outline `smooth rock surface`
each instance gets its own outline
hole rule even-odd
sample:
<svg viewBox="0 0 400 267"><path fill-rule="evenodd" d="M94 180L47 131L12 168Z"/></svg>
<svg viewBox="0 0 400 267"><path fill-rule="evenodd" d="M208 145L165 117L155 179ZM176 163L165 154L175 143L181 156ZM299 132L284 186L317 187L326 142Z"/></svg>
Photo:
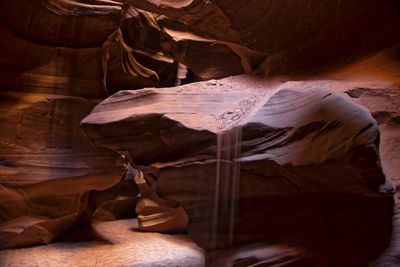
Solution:
<svg viewBox="0 0 400 267"><path fill-rule="evenodd" d="M342 92L333 90L336 83L351 89L353 85L339 82L289 82L278 85L253 76L239 76L167 89L147 89L136 91L121 91L99 104L82 122L82 126L89 138L94 144L122 151L128 151L134 163L154 178L157 189L161 196L181 201L189 216L189 235L204 248L211 249L260 241L269 242L287 242L307 247L334 266L365 264L377 256L388 245L391 234L392 194L380 193L380 190L391 190L382 171L378 152L379 138L378 125L368 110L351 102L351 98Z"/></svg>

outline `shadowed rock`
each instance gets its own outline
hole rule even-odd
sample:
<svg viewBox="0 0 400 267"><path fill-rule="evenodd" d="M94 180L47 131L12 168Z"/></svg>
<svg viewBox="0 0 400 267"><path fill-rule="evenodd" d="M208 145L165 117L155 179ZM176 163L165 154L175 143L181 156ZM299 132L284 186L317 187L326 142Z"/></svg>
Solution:
<svg viewBox="0 0 400 267"><path fill-rule="evenodd" d="M325 266L320 263L308 253L302 249L275 245L274 246L258 243L260 244L253 244L221 252L217 252L207 258L206 259L206 266L213 267L243 267L248 266L257 267L278 265L284 267L315 267L319 266L320 267Z"/></svg>
<svg viewBox="0 0 400 267"><path fill-rule="evenodd" d="M115 1L99 0L92 1L90 0L77 1L73 0L40 0L36 1L28 0L15 1L9 0L5 0L0 2L0 15L2 22L9 26L16 33L29 40L50 46L69 47L81 48L101 46L107 37L119 24L122 4Z"/></svg>
<svg viewBox="0 0 400 267"><path fill-rule="evenodd" d="M181 0L177 1L153 0L130 0L125 3L155 13L164 15L172 19L185 23L193 33L224 42L233 43L265 54L264 63L260 66L259 72L275 74L302 73L346 61L381 50L399 42L400 20L398 14L398 5L395 1L365 2L361 0L341 1L324 1L314 0L305 2L288 0L279 1L267 0L253 0L249 1L239 0L233 2L229 0ZM249 53L244 53L244 57L249 57Z"/></svg>

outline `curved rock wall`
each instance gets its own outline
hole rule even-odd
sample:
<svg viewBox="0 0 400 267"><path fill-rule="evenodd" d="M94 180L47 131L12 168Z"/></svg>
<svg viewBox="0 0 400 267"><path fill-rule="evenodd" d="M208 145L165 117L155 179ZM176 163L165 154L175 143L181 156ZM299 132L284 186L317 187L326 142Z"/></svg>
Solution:
<svg viewBox="0 0 400 267"><path fill-rule="evenodd" d="M360 0L340 1L261 1L190 0L172 1L150 0L121 1L97 0L25 0L17 1L3 0L0 4L0 193L3 212L0 219L0 240L3 248L50 242L61 237L78 225L101 219L113 219L134 215L137 189L131 182L121 180L123 170L116 152L91 146L80 130L79 123L102 99L122 90L149 87L167 87L193 80L206 80L253 72L263 75L305 73L337 67L342 64L392 46L400 41L399 3L391 0L365 2ZM197 209L201 203L186 198L197 196L190 181L183 192L171 187L168 179L183 181L181 170L189 167L199 171L198 188L206 191L208 183L202 183L201 177L215 177L215 164L205 169L202 163L210 158L194 157L191 165L180 159L196 152L215 155L215 134L188 127L198 123L213 124L216 115L220 125L236 118L235 110L224 109L242 97L230 93L235 85L234 79L194 84L190 100L182 99L179 109L197 110L196 101L205 95L199 92L203 86L213 88L203 107L205 111L188 120L178 111L169 117L153 116L149 121L139 116L136 125L139 136L135 139L124 134L118 142L123 143L130 139L131 152L143 166L163 161L156 169L162 170L159 186L163 194L183 199L194 217L203 215ZM356 259L362 262L376 255L387 244L391 199L386 197L375 197L377 184L368 178L382 178L376 156L377 143L371 141L364 159L345 158L352 164L342 169L356 174L348 178L365 177L361 196L341 197L330 195L317 205L307 198L291 198L289 202L299 206L293 210L303 210L312 205L311 215L330 206L340 224L341 216L359 221L371 221L371 225L358 228L360 237L369 231L377 235L377 243L351 244L359 250L368 245L368 257ZM386 91L372 82L355 86L331 82L318 85L338 91L347 90L352 100L369 108L380 125L383 166L388 177L398 179L397 159L394 155L398 146L398 90ZM267 127L261 127L259 133L288 135L279 145L293 144L315 131L343 126L334 123L323 126L318 120L297 128L285 127L277 132ZM142 110L152 103L153 115L160 111L157 100L174 101L179 92L190 91L187 86L174 89L144 89L140 104L133 109ZM289 183L295 173L308 173L314 184L319 168L295 170L278 164L270 167L283 175L273 185L278 186ZM247 151L242 154L253 159L265 142L260 138L256 138L245 129ZM243 204L251 214L243 216L262 221L267 218L257 216L256 199L248 199ZM242 166L249 179L257 180L262 176L250 164ZM348 204L361 215L357 218L351 213L339 213ZM258 77L251 76L252 88L271 87L273 83L258 86ZM343 223L337 236L341 238L352 231ZM239 105L243 109L260 99L250 97ZM306 153L295 158L312 162L316 156ZM91 133L94 144L98 142L105 131ZM264 187L250 187L247 191L265 193ZM240 237L256 234L243 227ZM129 98L131 94L124 92L113 97ZM302 240L301 232L286 232ZM335 244L341 243L333 236L325 237ZM115 136L103 142L114 146ZM365 172L365 162L376 166ZM211 112L207 111L216 101L220 104ZM308 88L308 84L299 82L295 87ZM285 159L286 151L278 151L279 158ZM283 202L279 198L270 197L271 203ZM149 122L161 124L148 130ZM368 131L377 129L373 121ZM129 131L122 126L113 130ZM333 257L328 251L321 251L328 257ZM150 136L156 137L155 141L146 141ZM336 168L337 161L326 168ZM248 92L240 85L242 95ZM347 253L334 246L338 253ZM317 149L332 148L316 145ZM338 206L330 205L332 198ZM191 145L182 145L183 140Z"/></svg>

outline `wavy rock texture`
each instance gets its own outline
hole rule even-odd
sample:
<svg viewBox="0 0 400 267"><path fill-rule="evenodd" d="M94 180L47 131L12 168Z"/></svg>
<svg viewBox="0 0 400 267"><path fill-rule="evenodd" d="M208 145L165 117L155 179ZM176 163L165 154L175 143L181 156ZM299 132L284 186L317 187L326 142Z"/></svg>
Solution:
<svg viewBox="0 0 400 267"><path fill-rule="evenodd" d="M96 102L77 97L57 95L11 92L5 92L0 95L2 100L0 120L3 126L0 135L0 153L1 157L0 180L3 185L17 185L30 184L55 179L99 174L116 170L121 170L117 167L118 159L115 154L107 150L96 149L90 144L79 128L79 121L88 114Z"/></svg>
<svg viewBox="0 0 400 267"><path fill-rule="evenodd" d="M73 241L92 240L93 236L90 229L90 223L94 221L105 221L131 217L135 215L131 207L136 205L136 187L130 182L120 180L122 175L115 172L109 172L96 175L52 180L16 188L0 186L0 196L2 213L0 219L0 249L43 244L47 244L56 240Z"/></svg>
<svg viewBox="0 0 400 267"><path fill-rule="evenodd" d="M83 135L79 127L80 120L89 113L98 100L89 99L107 96L102 66L103 56L103 43L119 25L121 7L120 3L108 1L34 1L1 1L0 49L1 83L0 104L2 128L0 132L0 191L1 205L0 232L1 248L13 247L47 243L64 236L68 237L77 232L79 237L82 226L93 220L102 220L134 216L134 210L127 207L135 205L136 187L131 184L120 183L122 167L118 160L118 155L107 150L94 148Z"/></svg>
<svg viewBox="0 0 400 267"><path fill-rule="evenodd" d="M193 35L188 36L187 32L182 32L170 30L167 29L167 33L171 34L171 38L164 38L161 44L162 44L163 52L167 55L169 55L177 61L186 66L194 73L199 80L207 80L217 78L223 78L227 76L236 75L244 73L244 64L240 55L227 45L214 40L206 39Z"/></svg>
<svg viewBox="0 0 400 267"><path fill-rule="evenodd" d="M119 25L121 9L121 4L113 1L37 1L25 0L23 1L4 1L0 4L1 32L1 64L2 68L1 77L2 82L1 87L7 90L28 91L89 97L107 96L103 81L102 58L103 54L102 45L107 38Z"/></svg>
<svg viewBox="0 0 400 267"><path fill-rule="evenodd" d="M134 89L155 86L153 87L174 86L178 78L182 80L178 71L178 62L192 71L197 79L204 80L240 74L244 72L244 65L252 64L251 59L242 56L238 48L233 48L217 40L203 38L193 34L183 23L129 6L125 11L125 17L122 22L120 31L115 33L103 47L106 47L107 69L106 85L110 93L125 89Z"/></svg>
<svg viewBox="0 0 400 267"><path fill-rule="evenodd" d="M1 25L0 30L2 38L0 45L2 56L0 61L3 68L0 77L2 81L1 88L4 90L10 90L58 94L88 97L97 97L106 95L102 79L103 79L101 66L102 54L101 48L84 48L80 49L59 47L51 47L31 42L18 36L3 25Z"/></svg>
<svg viewBox="0 0 400 267"><path fill-rule="evenodd" d="M23 0L24 8L19 8L22 3L8 0L1 3L1 13L3 36L1 47L3 71L1 77L4 81L1 87L19 90L31 90L49 93L59 93L93 97L105 95L122 89L132 89L153 86L160 87L174 85L176 77L177 61L189 68L198 79L220 78L256 70L261 73L282 74L310 71L337 62L347 61L390 46L399 41L400 22L395 3L390 0L365 4L358 0L346 1L313 1L306 4L300 1L281 2L271 1L208 1L199 0L193 1L111 1L101 0L91 1L43 0L35 2L30 0ZM116 31L121 31L122 35L115 40Z"/></svg>
<svg viewBox="0 0 400 267"><path fill-rule="evenodd" d="M134 211L131 207L135 205L137 189L132 183L120 182L122 175L122 167L116 155L108 150L94 148L87 140L79 128L79 121L89 113L96 102L77 97L34 93L6 92L0 94L1 104L0 108L1 112L0 119L2 127L0 134L0 208L2 212L0 218L0 248L6 248L48 243L63 236L73 235L76 227L83 226L93 220L105 220L134 216ZM87 234L77 233L83 237Z"/></svg>
<svg viewBox="0 0 400 267"><path fill-rule="evenodd" d="M83 135L79 127L79 121L91 111L97 100L89 99L107 96L102 66L103 54L102 44L119 24L121 7L119 3L108 1L28 1L1 1L1 15L2 22L0 27L1 67L0 119L3 126L0 132L0 195L3 211L0 220L0 230L1 248L5 248L47 243L63 237L73 236L75 232L85 238L86 234L82 234L80 227L95 219L113 219L127 216L125 211L131 211L130 216L134 216L134 211L127 208L127 204L135 205L136 188L132 185L120 185L122 167L118 160L118 155L107 150L94 148Z"/></svg>
<svg viewBox="0 0 400 267"><path fill-rule="evenodd" d="M156 22L153 14L130 7L125 11L125 15L120 28L113 33L103 45L104 50L103 63L103 69L105 69L105 80L109 94L124 89L136 89L146 87L174 86L176 78L178 63L163 54L160 44L161 35L163 31Z"/></svg>
<svg viewBox="0 0 400 267"><path fill-rule="evenodd" d="M130 1L94 0L3 0L0 4L0 123L0 207L0 240L1 248L47 243L59 239L76 240L94 220L108 220L134 216L137 188L131 183L122 180L122 167L118 160L119 155L106 149L94 148L80 132L79 121L89 113L98 100L123 89L171 86L185 80L187 70L196 79L214 79L256 70L261 74L301 73L339 64L390 46L400 41L399 4L389 0L366 3L360 0L342 1L260 1L191 0L173 1L141 0ZM276 91L264 91L265 83L254 77L230 79L167 90L148 89L135 93L122 92L108 101L107 107L116 107L113 130L90 134L94 142L120 149L128 149L138 165L145 168L148 177L157 177L160 194L183 201L192 218L191 233L199 243L207 242L212 247L217 247L216 236L222 245L254 240L254 236L267 236L272 240L290 239L303 241L312 236L305 244L342 267L347 254L338 244L342 241L354 248L354 262L365 262L382 249L388 239L390 199L375 192L383 177L377 162L376 142L371 141L377 129L375 123L358 137L351 140L371 117L354 117L360 124L345 124L315 120L301 103L309 103L307 89L311 98L319 95L313 88L333 90L370 109L380 128L381 156L385 174L395 182L399 180L398 137L399 100L397 87L368 82L364 83L317 82L293 83ZM228 187L225 176L238 178L239 171L246 178L240 188L241 202L234 205L225 201L219 206L220 216L215 215L215 176L220 178L220 189ZM284 120L268 109L290 105L313 119L307 122L292 110L293 121ZM388 250L376 263L397 263L398 250L395 238ZM322 119L340 116L331 105ZM247 227L268 221L272 226L262 230ZM224 199L239 193L234 190L228 193L221 191L218 198ZM271 194L274 189L291 196L283 198ZM259 125L266 115L277 120ZM243 140L241 149L232 145L237 138ZM238 222L233 240L232 221ZM216 221L227 222L228 227L219 227ZM224 150L217 156L217 141ZM360 240L342 239L357 234ZM273 217L283 210L295 212ZM310 222L309 218L316 214L325 214ZM125 118L125 112L142 115ZM376 238L374 244L360 237ZM211 218L210 224L203 224L204 217ZM349 186L344 187L331 181L340 181ZM307 152L315 145L317 154ZM285 121L285 126L268 125ZM346 177L335 175L340 171L346 172ZM131 108L131 97L138 106ZM126 129L132 122L138 127ZM309 106L319 106L319 99ZM323 180L318 180L322 173L327 173ZM239 216L239 220L231 220L234 214ZM242 213L233 213L239 206ZM359 66L365 73L365 63ZM357 253L365 249L364 257ZM122 101L110 103L117 98ZM335 229L328 233L324 229ZM207 232L212 235L198 235Z"/></svg>
<svg viewBox="0 0 400 267"><path fill-rule="evenodd" d="M237 44L266 54L266 58L259 70L262 73L276 74L308 72L331 64L350 60L391 46L399 41L400 21L398 14L398 4L394 1L371 2L367 4L360 0L344 1L323 1L315 0L306 2L289 0L281 1L273 1L255 0L249 1L201 0L164 1L160 0L126 1L126 3L186 23L192 32L217 40Z"/></svg>
<svg viewBox="0 0 400 267"><path fill-rule="evenodd" d="M15 1L5 0L0 3L0 15L2 22L9 26L12 30L26 39L43 44L51 46L73 47L77 48L92 47L99 47L107 39L108 35L118 27L120 19L121 8L121 4L115 1L95 0L78 1L64 0L38 0L40 1L29 0Z"/></svg>
<svg viewBox="0 0 400 267"><path fill-rule="evenodd" d="M136 91L121 91L99 104L82 122L82 126L91 141L96 145L109 147L121 151L128 151L134 163L156 181L156 187L161 196L182 202L190 218L189 235L207 250L257 241L272 242L287 242L311 248L313 252L334 266L352 266L366 263L376 257L388 245L391 235L392 194L378 193L382 190L391 190L382 171L378 152L379 136L378 126L368 110L352 103L349 97L335 91L335 84L290 82L277 87L253 76L239 76L226 79L166 89L147 89Z"/></svg>

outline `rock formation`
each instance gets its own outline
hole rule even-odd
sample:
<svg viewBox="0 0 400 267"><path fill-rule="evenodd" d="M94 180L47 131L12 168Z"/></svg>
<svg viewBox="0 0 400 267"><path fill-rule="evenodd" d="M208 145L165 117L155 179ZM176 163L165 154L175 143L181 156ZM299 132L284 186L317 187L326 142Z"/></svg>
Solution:
<svg viewBox="0 0 400 267"><path fill-rule="evenodd" d="M335 64L340 63L390 47L399 41L400 21L398 14L398 4L390 0L365 4L361 0L341 1L312 1L305 4L301 1L234 1L223 1L189 0L172 2L148 0L132 1L107 1L25 0L18 2L6 0L1 3L1 30L3 38L0 44L2 72L1 71L2 87L15 90L30 90L61 93L80 96L105 96L107 89L112 93L122 89L131 89L152 86L160 87L174 85L177 61L185 65L200 79L220 78L258 69L258 72L274 74L302 73Z"/></svg>
<svg viewBox="0 0 400 267"><path fill-rule="evenodd" d="M2 0L0 4L0 207L0 249L46 243L58 240L72 241L92 238L91 223L135 216L138 188L124 173L119 154L109 148L130 154L160 195L183 203L190 216L190 234L200 244L210 249L254 241L293 242L340 266L372 260L387 245L390 232L391 197L377 191L388 191L380 165L388 179L398 185L400 160L396 155L399 148L399 77L400 5L396 0L371 1L351 0L346 1L198 0L165 1L161 0ZM398 240L394 236L388 250L374 264L397 264ZM99 103L111 94L116 94L95 108L83 125L95 147L80 130L79 122ZM198 80L209 81L170 89L164 88ZM350 257L340 242L345 242L355 250ZM240 76L223 80L219 78L255 72L260 76ZM349 101L369 109L374 119L363 109ZM135 92L122 90L142 89L146 87L156 87ZM298 74L278 79L270 76ZM279 85L286 80L298 81ZM396 222L394 233L400 232Z"/></svg>
<svg viewBox="0 0 400 267"><path fill-rule="evenodd" d="M189 28L193 32L209 38L228 43L233 43L264 54L264 62L260 67L260 72L267 72L273 74L302 73L353 59L389 47L399 41L400 24L398 3L390 0L366 3L360 0L344 1L324 1L314 0L309 2L285 0L286 1L260 0L245 1L211 0L182 0L178 1L146 0L131 0L127 3L141 9L164 15L172 19L184 22ZM249 59L249 53L241 53L242 58Z"/></svg>
<svg viewBox="0 0 400 267"><path fill-rule="evenodd" d="M73 240L80 236L83 240L89 234L83 233L92 220L113 219L127 216L127 211L120 208L128 203L135 206L137 189L132 183L120 182L123 169L116 154L108 150L94 148L82 133L79 127L79 122L98 102L97 98L108 95L104 84L102 67L103 53L102 44L119 24L120 4L101 1L76 2L72 1L27 1L1 1L0 6L1 20L0 63L1 67L0 116L2 127L0 131L0 197L1 201L0 236L0 247L5 248L41 244L60 239ZM129 216L134 216L134 211L130 210Z"/></svg>
<svg viewBox="0 0 400 267"><path fill-rule="evenodd" d="M150 183L146 180L142 171L135 171L136 173L134 180L139 190L139 199L136 205L136 209L138 224L138 229L141 231L167 233L187 233L188 217L183 207L179 202L160 198ZM130 166L129 168L132 169L132 174L134 169Z"/></svg>
<svg viewBox="0 0 400 267"><path fill-rule="evenodd" d="M189 235L203 247L209 250L258 241L269 242L286 242L310 248L321 257L336 266L351 265L367 262L377 256L388 244L391 234L392 195L379 192L391 190L382 171L378 151L379 133L377 124L367 109L352 103L348 96L339 93L321 84L288 82L276 87L261 79L251 76L238 76L217 81L198 83L173 88L121 91L99 104L82 122L82 126L92 143L119 151L127 151L137 168L141 168L154 179L157 190L162 197L180 201L189 215Z"/></svg>
<svg viewBox="0 0 400 267"><path fill-rule="evenodd" d="M118 155L108 150L94 148L82 133L79 127L79 122L97 102L79 97L41 93L23 92L1 92L0 97L2 102L0 119L2 126L0 133L0 207L2 211L0 217L0 248L41 244L72 234L75 228L89 224L92 220L121 218L134 215L134 209L127 209L126 204L135 205L137 190L133 183L121 182L123 168L118 159Z"/></svg>

